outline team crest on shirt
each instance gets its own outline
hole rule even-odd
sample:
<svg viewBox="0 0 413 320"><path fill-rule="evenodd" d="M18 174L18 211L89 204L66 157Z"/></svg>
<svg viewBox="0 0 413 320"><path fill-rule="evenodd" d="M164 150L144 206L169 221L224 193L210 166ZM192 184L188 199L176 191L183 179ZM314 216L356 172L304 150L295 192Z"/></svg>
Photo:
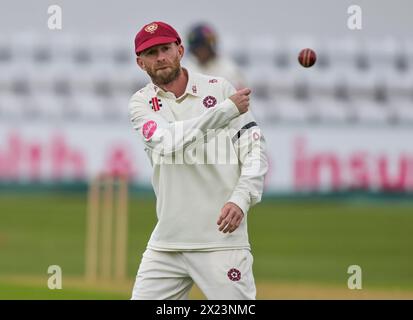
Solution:
<svg viewBox="0 0 413 320"><path fill-rule="evenodd" d="M155 112L160 110L162 106L161 100L159 98L155 97L153 97L149 102L149 103L151 106L152 110L156 111Z"/></svg>
<svg viewBox="0 0 413 320"><path fill-rule="evenodd" d="M215 97L211 96L208 96L203 99L203 103L206 108L210 108L215 106L217 102L217 99Z"/></svg>
<svg viewBox="0 0 413 320"><path fill-rule="evenodd" d="M238 269L234 268L231 268L227 273L228 278L232 281L239 281L241 278L241 273Z"/></svg>

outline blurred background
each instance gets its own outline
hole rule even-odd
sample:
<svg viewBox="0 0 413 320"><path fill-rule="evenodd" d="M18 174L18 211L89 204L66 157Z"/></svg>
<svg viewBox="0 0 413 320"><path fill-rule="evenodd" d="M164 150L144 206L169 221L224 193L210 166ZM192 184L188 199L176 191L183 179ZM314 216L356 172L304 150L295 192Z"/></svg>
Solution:
<svg viewBox="0 0 413 320"><path fill-rule="evenodd" d="M151 167L141 144L129 121L128 104L130 96L150 80L136 65L132 41L141 26L152 21L164 21L174 26L182 36L186 54L183 65L214 73L218 69L238 87L249 86L252 90L251 110L266 137L270 162L263 202L249 212L249 232L254 258L254 270L259 299L318 298L413 298L413 91L413 45L411 13L413 6L409 1L297 1L186 1L182 0L146 2L128 0L103 4L98 1L18 1L2 0L0 9L0 299L128 299L144 247L156 222L155 201L151 185ZM91 198L88 192L92 179L101 174L128 176L129 182L126 274L125 278L84 281ZM190 34L199 23L208 26L207 35L213 35L214 62L198 65L194 55L196 44ZM63 290L50 290L47 286L49 265L60 265L63 275ZM361 266L363 289L350 291L347 285L350 265ZM362 30L350 30L347 24L352 14L346 10L354 3L362 8ZM300 49L311 48L317 53L317 62L312 68L303 68L297 60ZM62 10L62 30L50 30L48 7L57 4ZM202 294L195 288L190 297L203 298Z"/></svg>

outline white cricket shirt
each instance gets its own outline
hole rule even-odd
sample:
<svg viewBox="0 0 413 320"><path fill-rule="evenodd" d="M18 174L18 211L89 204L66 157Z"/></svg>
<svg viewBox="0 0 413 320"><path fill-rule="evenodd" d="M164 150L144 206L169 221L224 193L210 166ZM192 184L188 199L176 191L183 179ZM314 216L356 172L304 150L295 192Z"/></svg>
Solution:
<svg viewBox="0 0 413 320"><path fill-rule="evenodd" d="M250 207L261 200L265 174L267 170L267 158L265 154L265 140L250 112L241 115L235 105L228 97L236 91L226 79L188 72L188 81L185 93L177 99L173 93L165 91L151 83L135 93L131 98L129 105L132 123L143 142L153 168L152 184L157 198L156 208L158 221L148 243L148 248L156 250L176 251L187 250L215 250L239 248L250 248L247 231L247 213ZM244 211L244 218L240 226L232 233L220 232L216 223L223 207L229 200L237 205Z"/></svg>

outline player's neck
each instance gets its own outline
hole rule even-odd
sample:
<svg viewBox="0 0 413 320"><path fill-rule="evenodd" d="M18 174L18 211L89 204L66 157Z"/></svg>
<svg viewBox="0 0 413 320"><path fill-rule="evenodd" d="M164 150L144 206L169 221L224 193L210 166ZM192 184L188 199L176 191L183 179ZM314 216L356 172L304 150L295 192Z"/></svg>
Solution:
<svg viewBox="0 0 413 320"><path fill-rule="evenodd" d="M176 79L169 83L161 86L162 89L169 92L172 92L177 98L182 96L184 93L186 89L188 80L188 74L186 70L182 68L179 74L179 75Z"/></svg>

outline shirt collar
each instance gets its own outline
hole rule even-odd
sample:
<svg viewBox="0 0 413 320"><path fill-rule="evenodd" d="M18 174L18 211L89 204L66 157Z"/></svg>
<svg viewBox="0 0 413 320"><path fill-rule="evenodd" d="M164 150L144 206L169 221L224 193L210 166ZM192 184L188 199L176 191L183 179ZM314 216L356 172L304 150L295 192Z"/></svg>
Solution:
<svg viewBox="0 0 413 320"><path fill-rule="evenodd" d="M187 86L185 92L187 94L194 95L192 96L200 97L200 88L198 78L196 74L187 69L184 69L187 71L188 77L188 81Z"/></svg>
<svg viewBox="0 0 413 320"><path fill-rule="evenodd" d="M200 97L200 88L198 78L196 74L189 70L185 68L182 69L186 71L188 76L188 80L186 88L184 94L180 97L183 97L189 94L193 96ZM160 94L165 96L169 93L163 90L163 89L152 83L150 85L152 86L155 94L156 95Z"/></svg>

